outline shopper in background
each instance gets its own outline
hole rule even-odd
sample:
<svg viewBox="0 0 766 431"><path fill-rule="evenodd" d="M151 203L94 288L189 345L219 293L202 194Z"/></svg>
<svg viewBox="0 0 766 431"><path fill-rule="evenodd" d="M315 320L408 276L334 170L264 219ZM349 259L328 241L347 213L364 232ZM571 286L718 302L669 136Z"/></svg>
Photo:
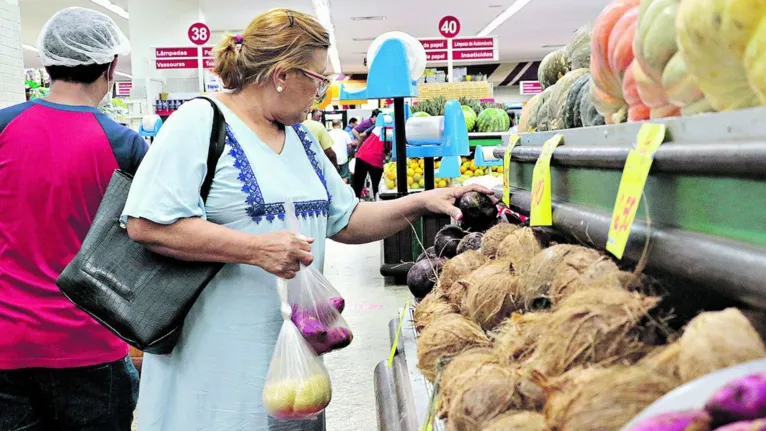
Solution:
<svg viewBox="0 0 766 431"><path fill-rule="evenodd" d="M159 253L190 261L215 261L228 263L203 291L185 320L178 344L169 356L145 354L139 403L139 430L144 431L218 430L224 429L298 431L324 429L324 419L286 422L268 418L260 399L282 319L277 288L278 277L290 279L300 270L300 264L323 268L326 237L350 245L386 239L426 213L437 212L460 218L460 212L452 203L470 188L441 189L391 201L360 204L328 159L317 155L322 149L300 123L306 118L313 102L327 90L326 65L330 38L324 27L311 16L287 9L274 9L257 16L241 35L224 37L216 51L215 72L229 91L216 99L231 130L228 143L232 150L221 156L208 199L204 204L199 197L199 188L204 178L213 111L205 101L186 102L165 124L133 181L125 212L130 237ZM294 200L302 234L289 230L282 202Z"/></svg>
<svg viewBox="0 0 766 431"><path fill-rule="evenodd" d="M518 128L516 116L516 112L512 110L509 109L507 112L509 116L510 123L510 127L509 132L513 134L519 133L518 132Z"/></svg>
<svg viewBox="0 0 766 431"><path fill-rule="evenodd" d="M338 167L338 157L336 153L333 149L334 142L324 124L312 119L307 119L302 124L310 131L313 136L319 143L327 158L331 161L334 166Z"/></svg>
<svg viewBox="0 0 766 431"><path fill-rule="evenodd" d="M353 142L347 132L343 131L341 120L335 120L332 122L333 128L329 133L334 143L333 146L333 150L337 157L337 163L341 177L347 184L350 178L349 165L349 155Z"/></svg>
<svg viewBox="0 0 766 431"><path fill-rule="evenodd" d="M311 120L318 122L321 122L322 120L323 115L321 110L316 108L313 108L311 112Z"/></svg>
<svg viewBox="0 0 766 431"><path fill-rule="evenodd" d="M357 118L353 117L349 119L347 125L344 130L345 131L350 135L352 139L356 139L352 131L357 126L358 120Z"/></svg>
<svg viewBox="0 0 766 431"><path fill-rule="evenodd" d="M114 170L120 169L133 175L147 150L147 144L137 133L112 121L96 108L112 89L117 56L129 54L129 42L114 22L104 14L81 8L67 8L54 15L43 28L38 43L41 61L51 78L51 89L47 97L0 110L0 217L0 430L130 430L138 392L138 375L128 356L128 345L66 299L56 286L56 278L78 252L89 229Z"/></svg>
<svg viewBox="0 0 766 431"><path fill-rule="evenodd" d="M359 147L356 154L355 168L352 183L355 194L357 198L361 199L368 174L372 183L373 193L373 198L377 196L381 179L384 171L384 165L386 157L385 143L381 137L381 127L374 127L369 136Z"/></svg>
<svg viewBox="0 0 766 431"><path fill-rule="evenodd" d="M369 118L364 120L351 130L354 135L356 141L360 143L364 142L370 134L374 127L377 119L378 114L380 113L380 109L374 109L371 114Z"/></svg>

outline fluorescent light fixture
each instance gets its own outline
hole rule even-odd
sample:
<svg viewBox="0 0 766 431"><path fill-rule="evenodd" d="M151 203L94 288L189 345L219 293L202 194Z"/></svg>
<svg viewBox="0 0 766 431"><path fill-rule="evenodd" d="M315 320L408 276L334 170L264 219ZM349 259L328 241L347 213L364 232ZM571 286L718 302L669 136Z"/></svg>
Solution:
<svg viewBox="0 0 766 431"><path fill-rule="evenodd" d="M483 37L487 36L495 30L502 24L518 12L532 0L516 0L513 4L504 11L493 20L483 29L476 35L479 37Z"/></svg>
<svg viewBox="0 0 766 431"><path fill-rule="evenodd" d="M366 37L362 38L352 38L352 41L357 42L370 42L375 40L375 38L373 37Z"/></svg>
<svg viewBox="0 0 766 431"><path fill-rule="evenodd" d="M114 4L108 0L89 0L93 3L100 6L121 17L125 19L129 19L129 14L126 10L121 7Z"/></svg>
<svg viewBox="0 0 766 431"><path fill-rule="evenodd" d="M352 17L351 20L354 21L380 21L385 19L385 17L383 16L361 16L357 17Z"/></svg>
<svg viewBox="0 0 766 431"><path fill-rule="evenodd" d="M335 74L341 74L341 66L333 24L328 0L312 0L315 14L320 23L325 27L328 32L330 40L330 46L328 52L331 65Z"/></svg>
<svg viewBox="0 0 766 431"><path fill-rule="evenodd" d="M120 76L125 77L131 79L133 78L133 76L129 74L117 71L114 72L114 74Z"/></svg>
<svg viewBox="0 0 766 431"><path fill-rule="evenodd" d="M565 46L567 46L562 44L560 45L543 45L542 48L560 48Z"/></svg>
<svg viewBox="0 0 766 431"><path fill-rule="evenodd" d="M39 50L35 47L31 45L26 44L22 44L22 48L25 50L31 51L34 52L39 52Z"/></svg>

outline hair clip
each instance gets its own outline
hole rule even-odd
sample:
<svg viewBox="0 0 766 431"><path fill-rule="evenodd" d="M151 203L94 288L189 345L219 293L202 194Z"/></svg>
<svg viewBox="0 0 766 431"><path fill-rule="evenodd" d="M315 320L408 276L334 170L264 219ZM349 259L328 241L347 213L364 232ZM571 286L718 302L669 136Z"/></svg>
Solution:
<svg viewBox="0 0 766 431"><path fill-rule="evenodd" d="M237 44L242 44L243 38L241 34L237 34L235 37L235 40Z"/></svg>
<svg viewBox="0 0 766 431"><path fill-rule="evenodd" d="M292 12L288 10L286 13L287 16L289 21L289 27L293 27L294 25L294 16Z"/></svg>

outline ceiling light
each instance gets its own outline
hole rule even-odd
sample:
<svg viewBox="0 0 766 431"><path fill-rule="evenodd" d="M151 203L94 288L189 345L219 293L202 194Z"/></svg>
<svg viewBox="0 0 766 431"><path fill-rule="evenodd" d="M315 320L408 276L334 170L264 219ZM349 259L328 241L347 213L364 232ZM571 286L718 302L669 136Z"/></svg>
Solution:
<svg viewBox="0 0 766 431"><path fill-rule="evenodd" d="M504 11L493 20L483 29L476 36L483 37L487 36L495 30L502 24L518 12L532 0L516 0L513 4Z"/></svg>
<svg viewBox="0 0 766 431"><path fill-rule="evenodd" d="M31 45L26 44L22 44L22 48L29 51L35 52L39 52L39 50L35 47Z"/></svg>
<svg viewBox="0 0 766 431"><path fill-rule="evenodd" d="M328 32L330 41L330 46L328 50L331 65L334 73L339 74L341 73L341 66L331 14L331 12L328 0L312 0L314 8L315 15L321 24L325 27Z"/></svg>
<svg viewBox="0 0 766 431"><path fill-rule="evenodd" d="M108 0L90 0L91 2L100 6L121 17L125 19L129 19L129 14L126 10L121 7L114 4Z"/></svg>
<svg viewBox="0 0 766 431"><path fill-rule="evenodd" d="M133 76L129 74L117 71L115 71L114 74L120 76L125 77L131 79L133 78Z"/></svg>
<svg viewBox="0 0 766 431"><path fill-rule="evenodd" d="M354 21L380 21L385 19L385 17L383 16L362 16L358 17L352 17L351 20Z"/></svg>
<svg viewBox="0 0 766 431"><path fill-rule="evenodd" d="M373 37L366 37L364 38L352 38L352 41L357 42L370 42L376 39Z"/></svg>
<svg viewBox="0 0 766 431"><path fill-rule="evenodd" d="M560 48L565 46L567 46L562 44L560 45L543 45L542 48Z"/></svg>

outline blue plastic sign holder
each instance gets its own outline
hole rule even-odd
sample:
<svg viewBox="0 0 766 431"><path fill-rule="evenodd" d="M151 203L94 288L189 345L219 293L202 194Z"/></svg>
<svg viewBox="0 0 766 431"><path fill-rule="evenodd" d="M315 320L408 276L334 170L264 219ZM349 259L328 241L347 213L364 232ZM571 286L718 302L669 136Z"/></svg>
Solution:
<svg viewBox="0 0 766 431"><path fill-rule="evenodd" d="M474 163L477 167L495 167L503 165L503 160L499 159L486 160L483 154L483 150L481 146L478 146L475 148Z"/></svg>
<svg viewBox="0 0 766 431"><path fill-rule="evenodd" d="M384 99L391 98L410 98L418 96L417 82L411 79L409 63L404 43L398 39L389 39L383 43L370 65L367 80L367 87L356 91L346 91L341 83L339 101L350 100Z"/></svg>

